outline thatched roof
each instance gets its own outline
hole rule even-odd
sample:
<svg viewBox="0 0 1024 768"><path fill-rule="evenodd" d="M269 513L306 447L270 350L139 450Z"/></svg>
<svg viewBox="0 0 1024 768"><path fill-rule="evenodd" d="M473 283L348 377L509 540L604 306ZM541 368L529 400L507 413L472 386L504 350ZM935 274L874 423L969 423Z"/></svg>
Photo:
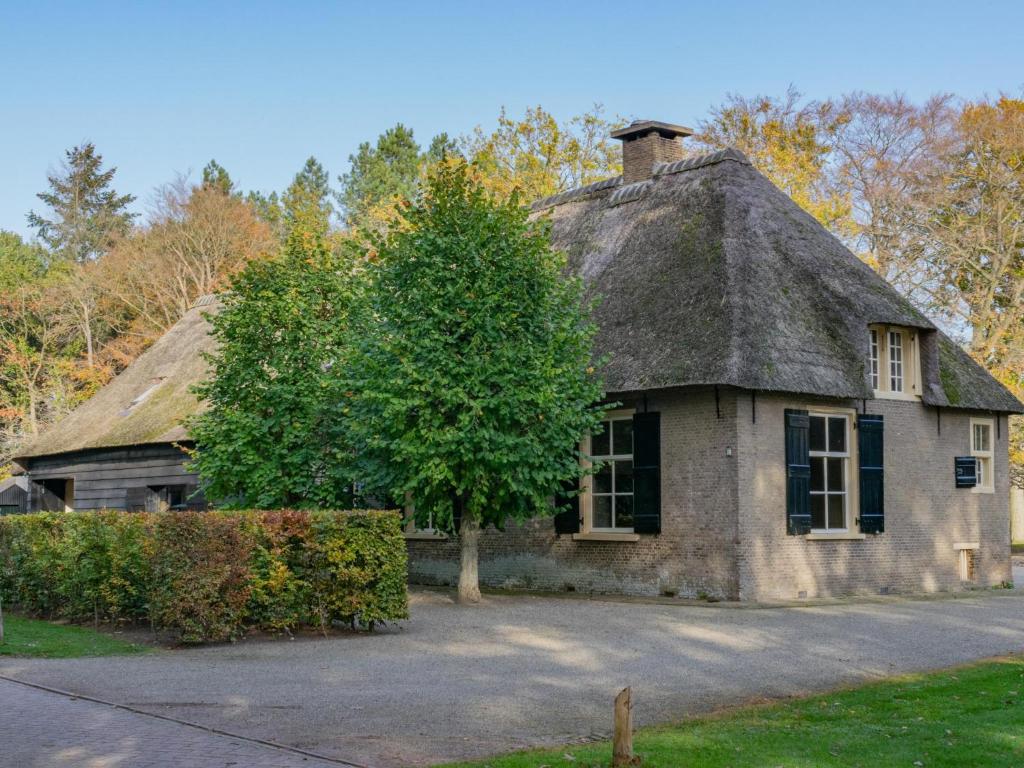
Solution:
<svg viewBox="0 0 1024 768"><path fill-rule="evenodd" d="M654 178L625 186L616 178L537 202L534 211L552 218L554 244L568 253L571 267L583 276L591 293L601 296L596 312L598 354L609 358L603 377L610 394L677 386L719 384L755 390L799 393L858 399L873 397L866 369L869 323L887 323L920 329L925 404L1011 412L1024 412L1021 403L888 284L752 166L742 154L732 149L656 167Z"/></svg>
<svg viewBox="0 0 1024 768"><path fill-rule="evenodd" d="M219 304L214 297L206 296L198 300L180 320L121 373L92 397L21 450L18 460L85 449L175 442L188 438L183 423L186 418L198 412L202 407L190 388L206 377L208 366L202 354L213 350L214 342L209 333L210 327L205 315L218 310Z"/></svg>

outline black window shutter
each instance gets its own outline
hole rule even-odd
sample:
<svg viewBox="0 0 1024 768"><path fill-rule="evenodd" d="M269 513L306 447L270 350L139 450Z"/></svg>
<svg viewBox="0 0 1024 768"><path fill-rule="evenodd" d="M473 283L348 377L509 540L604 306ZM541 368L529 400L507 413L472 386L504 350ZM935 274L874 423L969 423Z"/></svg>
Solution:
<svg viewBox="0 0 1024 768"><path fill-rule="evenodd" d="M860 528L862 533L884 533L884 481L883 458L883 416L862 414L858 416L859 481L860 497Z"/></svg>
<svg viewBox="0 0 1024 768"><path fill-rule="evenodd" d="M579 485L579 479L569 481L564 485L562 493L557 494L554 500L556 509L560 510L554 515L554 525L556 534L571 534L580 532L580 499L578 491Z"/></svg>
<svg viewBox="0 0 1024 768"><path fill-rule="evenodd" d="M811 529L810 500L809 420L809 416L806 410L785 409L785 449L787 472L787 534L796 535L809 533Z"/></svg>
<svg viewBox="0 0 1024 768"><path fill-rule="evenodd" d="M634 505L634 532L645 534L657 534L661 532L660 438L660 413L656 412L635 413L633 420Z"/></svg>

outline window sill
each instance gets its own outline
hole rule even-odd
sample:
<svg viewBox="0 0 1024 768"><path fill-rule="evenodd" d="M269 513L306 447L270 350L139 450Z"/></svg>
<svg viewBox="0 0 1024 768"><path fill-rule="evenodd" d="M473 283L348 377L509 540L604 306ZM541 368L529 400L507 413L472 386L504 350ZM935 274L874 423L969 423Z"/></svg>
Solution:
<svg viewBox="0 0 1024 768"><path fill-rule="evenodd" d="M447 534L441 533L421 531L413 531L411 532L404 532L403 535L406 540L422 540L441 541L448 540L449 536Z"/></svg>
<svg viewBox="0 0 1024 768"><path fill-rule="evenodd" d="M921 396L913 393L899 392L893 392L885 390L874 390L873 393L875 399L893 400L911 402L921 402Z"/></svg>
<svg viewBox="0 0 1024 768"><path fill-rule="evenodd" d="M811 541L831 541L854 540L866 540L866 534L853 532L844 532L840 533L809 533L804 536L805 539Z"/></svg>
<svg viewBox="0 0 1024 768"><path fill-rule="evenodd" d="M966 550L976 550L980 548L980 542L957 542L959 543L954 543L953 547L955 551Z"/></svg>
<svg viewBox="0 0 1024 768"><path fill-rule="evenodd" d="M972 493L979 494L994 494L994 487L988 487L974 486L971 490Z"/></svg>
<svg viewBox="0 0 1024 768"><path fill-rule="evenodd" d="M572 534L573 541L592 541L615 542L636 542L640 540L640 535L635 533L591 532Z"/></svg>

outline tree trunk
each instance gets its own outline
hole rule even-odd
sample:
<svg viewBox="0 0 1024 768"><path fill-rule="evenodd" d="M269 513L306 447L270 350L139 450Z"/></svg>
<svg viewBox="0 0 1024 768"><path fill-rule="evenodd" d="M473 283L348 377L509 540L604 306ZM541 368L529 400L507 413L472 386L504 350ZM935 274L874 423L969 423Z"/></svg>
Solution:
<svg viewBox="0 0 1024 768"><path fill-rule="evenodd" d="M478 546L481 528L478 520L463 508L459 535L461 546L461 565L458 586L458 599L460 603L469 604L478 603L481 598L478 573Z"/></svg>

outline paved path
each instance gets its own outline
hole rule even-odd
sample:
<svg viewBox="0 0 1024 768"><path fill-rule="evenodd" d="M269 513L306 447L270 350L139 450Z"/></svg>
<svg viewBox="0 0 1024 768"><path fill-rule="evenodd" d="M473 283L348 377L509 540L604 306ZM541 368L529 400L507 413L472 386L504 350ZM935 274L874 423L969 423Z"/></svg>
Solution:
<svg viewBox="0 0 1024 768"><path fill-rule="evenodd" d="M639 724L663 721L755 698L793 695L909 671L941 667L988 656L1024 651L1024 592L988 591L965 597L925 600L892 599L781 609L707 607L526 597L489 597L479 608L458 607L444 593L420 592L412 596L413 619L401 627L377 634L259 641L133 656L69 660L0 659L1 674L374 766L412 766L530 746L555 744L608 731L612 697L623 685L633 685ZM105 718L126 718L79 703L62 705L88 711L84 726L74 717L44 717L36 738L67 751L77 747L76 737L63 733L64 722L76 722L80 735L94 731ZM103 729L113 734L112 753L136 737L134 725ZM190 768L226 763L189 762ZM16 724L14 742L22 743L21 728Z"/></svg>
<svg viewBox="0 0 1024 768"><path fill-rule="evenodd" d="M197 768L338 768L338 764L305 757L294 753L150 716L0 680L0 766L7 768Z"/></svg>

